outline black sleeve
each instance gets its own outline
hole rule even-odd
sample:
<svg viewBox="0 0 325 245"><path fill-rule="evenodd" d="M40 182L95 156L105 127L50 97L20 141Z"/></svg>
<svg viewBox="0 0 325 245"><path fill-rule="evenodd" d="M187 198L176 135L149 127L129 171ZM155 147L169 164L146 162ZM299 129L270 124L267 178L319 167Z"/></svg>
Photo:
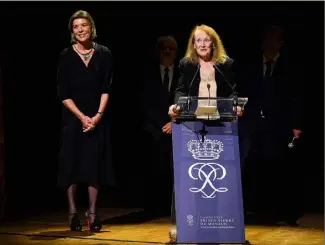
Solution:
<svg viewBox="0 0 325 245"><path fill-rule="evenodd" d="M104 65L103 63L104 71L104 78L101 86L102 94L110 94L112 86L113 74L113 59L110 51L108 48L104 48L103 53L103 59Z"/></svg>
<svg viewBox="0 0 325 245"><path fill-rule="evenodd" d="M66 54L66 50L62 51L64 52L61 52L58 66L57 75L57 93L60 100L63 101L71 98L70 87L69 89L68 72L68 68L67 66L68 62Z"/></svg>
<svg viewBox="0 0 325 245"><path fill-rule="evenodd" d="M237 92L236 88L236 84L235 67L235 63L233 59L229 58L228 59L224 67L225 74L227 81L228 79L229 85L229 97L230 97L234 96L233 92Z"/></svg>
<svg viewBox="0 0 325 245"><path fill-rule="evenodd" d="M176 105L177 101L178 103L179 97L186 96L187 94L188 89L188 85L185 80L184 74L184 70L185 66L184 67L184 62L182 59L179 63L179 74L178 85L176 89L175 88L175 93L174 102Z"/></svg>

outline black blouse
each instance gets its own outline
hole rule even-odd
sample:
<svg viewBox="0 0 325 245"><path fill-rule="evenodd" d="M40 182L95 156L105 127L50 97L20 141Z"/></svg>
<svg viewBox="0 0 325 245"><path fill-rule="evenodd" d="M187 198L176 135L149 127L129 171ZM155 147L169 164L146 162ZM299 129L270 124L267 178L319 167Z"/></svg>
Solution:
<svg viewBox="0 0 325 245"><path fill-rule="evenodd" d="M95 44L94 49L94 53L87 67L78 54L74 51L72 46L66 49L61 52L57 76L58 84L58 95L61 101L68 99L72 99L80 111L89 117L93 117L98 111L102 94L109 94L111 89L112 79L112 58L110 50L106 47L99 44Z"/></svg>

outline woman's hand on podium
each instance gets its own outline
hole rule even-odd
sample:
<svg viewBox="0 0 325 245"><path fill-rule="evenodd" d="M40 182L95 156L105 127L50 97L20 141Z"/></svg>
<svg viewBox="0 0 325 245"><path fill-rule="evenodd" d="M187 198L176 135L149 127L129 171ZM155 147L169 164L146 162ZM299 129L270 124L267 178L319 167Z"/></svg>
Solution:
<svg viewBox="0 0 325 245"><path fill-rule="evenodd" d="M172 132L172 122L168 122L167 124L163 126L162 131L163 133L167 134L171 134Z"/></svg>
<svg viewBox="0 0 325 245"><path fill-rule="evenodd" d="M181 110L180 106L175 105L171 105L169 108L168 115L172 118L173 118L179 115Z"/></svg>
<svg viewBox="0 0 325 245"><path fill-rule="evenodd" d="M237 106L237 116L242 116L244 114L244 110L241 108L243 107Z"/></svg>

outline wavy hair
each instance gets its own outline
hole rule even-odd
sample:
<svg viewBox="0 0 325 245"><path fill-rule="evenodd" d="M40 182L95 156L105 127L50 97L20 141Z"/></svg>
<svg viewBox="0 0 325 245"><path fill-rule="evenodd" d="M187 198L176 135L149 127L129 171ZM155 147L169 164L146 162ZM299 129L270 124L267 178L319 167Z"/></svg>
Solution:
<svg viewBox="0 0 325 245"><path fill-rule="evenodd" d="M198 25L193 28L193 29L189 38L186 53L184 58L190 62L196 64L198 63L198 56L196 51L194 48L195 37L195 33L197 30L201 30L205 32L211 39L213 44L212 49L213 47L213 51L212 55L211 60L216 63L219 63L224 64L228 57L222 42L219 36L213 28L209 26L205 25Z"/></svg>

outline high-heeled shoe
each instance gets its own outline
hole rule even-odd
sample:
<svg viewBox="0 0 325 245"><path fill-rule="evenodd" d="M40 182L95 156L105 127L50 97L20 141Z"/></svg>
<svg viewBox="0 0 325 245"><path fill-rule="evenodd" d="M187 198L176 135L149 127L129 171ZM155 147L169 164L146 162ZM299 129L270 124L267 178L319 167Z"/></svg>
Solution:
<svg viewBox="0 0 325 245"><path fill-rule="evenodd" d="M102 229L102 225L100 219L100 217L95 213L90 213L88 209L85 214L85 215L87 219L88 229L92 232L98 232ZM90 223L90 215L94 215L94 219L92 223Z"/></svg>
<svg viewBox="0 0 325 245"><path fill-rule="evenodd" d="M69 213L70 218L71 216L70 223L70 230L73 231L82 231L82 224L81 226L79 215L76 213Z"/></svg>

